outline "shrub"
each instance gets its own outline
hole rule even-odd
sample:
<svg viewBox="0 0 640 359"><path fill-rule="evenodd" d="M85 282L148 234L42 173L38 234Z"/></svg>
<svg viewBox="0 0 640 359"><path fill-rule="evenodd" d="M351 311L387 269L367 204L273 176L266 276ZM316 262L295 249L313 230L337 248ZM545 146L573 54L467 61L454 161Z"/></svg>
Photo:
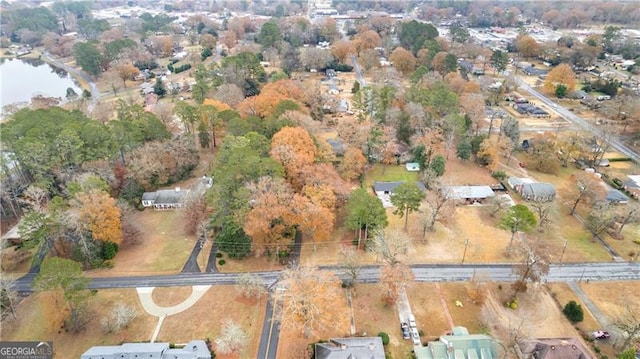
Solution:
<svg viewBox="0 0 640 359"><path fill-rule="evenodd" d="M221 266L226 264L226 261L223 259L222 259L218 261L218 264L221 265Z"/></svg>
<svg viewBox="0 0 640 359"><path fill-rule="evenodd" d="M424 332L421 328L418 332L420 337L424 336Z"/></svg>
<svg viewBox="0 0 640 359"><path fill-rule="evenodd" d="M219 252L216 252L216 253L215 257L218 258L222 258L223 254Z"/></svg>
<svg viewBox="0 0 640 359"><path fill-rule="evenodd" d="M390 339L388 334L384 332L379 332L377 336L379 336L382 340L383 345L387 346L390 340Z"/></svg>
<svg viewBox="0 0 640 359"><path fill-rule="evenodd" d="M492 176L492 177L501 181L505 179L507 176L507 174L503 171L495 171L491 174Z"/></svg>
<svg viewBox="0 0 640 359"><path fill-rule="evenodd" d="M106 260L108 260L113 259L116 255L118 251L118 244L110 241L106 241L108 242L104 242L102 250L102 258Z"/></svg>
<svg viewBox="0 0 640 359"><path fill-rule="evenodd" d="M568 319L572 322L574 323L583 321L584 317L584 315L582 307L574 301L569 301L565 306L563 310L563 312Z"/></svg>
<svg viewBox="0 0 640 359"><path fill-rule="evenodd" d="M600 353L601 351L600 347L596 346L594 346L594 350L596 353Z"/></svg>

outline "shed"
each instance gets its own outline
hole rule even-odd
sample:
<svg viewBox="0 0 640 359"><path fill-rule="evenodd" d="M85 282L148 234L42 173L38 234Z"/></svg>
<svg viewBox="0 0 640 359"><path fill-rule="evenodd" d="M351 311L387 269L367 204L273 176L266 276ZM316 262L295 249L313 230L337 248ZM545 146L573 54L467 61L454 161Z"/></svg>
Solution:
<svg viewBox="0 0 640 359"><path fill-rule="evenodd" d="M637 198L636 199L640 198L640 175L628 175L628 180L626 180L623 184L623 188L631 193L633 197Z"/></svg>
<svg viewBox="0 0 640 359"><path fill-rule="evenodd" d="M605 200L611 203L624 204L628 203L629 199L625 194L620 191L616 189L610 188L607 192L605 196Z"/></svg>
<svg viewBox="0 0 640 359"><path fill-rule="evenodd" d="M414 162L410 162L405 164L406 170L410 172L415 172L420 171L420 167L419 163Z"/></svg>

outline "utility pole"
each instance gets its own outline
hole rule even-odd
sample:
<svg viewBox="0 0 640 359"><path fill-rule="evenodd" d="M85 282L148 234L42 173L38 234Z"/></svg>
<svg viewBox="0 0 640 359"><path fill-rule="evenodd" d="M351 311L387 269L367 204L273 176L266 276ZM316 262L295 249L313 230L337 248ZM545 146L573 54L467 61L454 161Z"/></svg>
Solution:
<svg viewBox="0 0 640 359"><path fill-rule="evenodd" d="M559 260L559 263L562 263L563 256L567 247L568 243L568 241L565 241L563 247Z"/></svg>
<svg viewBox="0 0 640 359"><path fill-rule="evenodd" d="M466 239L465 242L465 246L462 259L461 263L464 263L466 255L467 250L469 243L469 239Z"/></svg>

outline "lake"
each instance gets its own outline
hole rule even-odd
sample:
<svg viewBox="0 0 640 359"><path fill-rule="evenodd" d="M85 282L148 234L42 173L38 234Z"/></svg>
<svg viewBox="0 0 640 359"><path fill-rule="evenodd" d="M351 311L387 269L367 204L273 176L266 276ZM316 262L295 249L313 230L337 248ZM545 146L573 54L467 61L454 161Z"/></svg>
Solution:
<svg viewBox="0 0 640 359"><path fill-rule="evenodd" d="M65 100L67 88L71 87L78 95L82 95L82 90L70 75L66 71L52 66L40 60L34 59L1 59L0 64L0 107L10 104L24 103L30 101L33 96L40 95L47 97L58 97Z"/></svg>

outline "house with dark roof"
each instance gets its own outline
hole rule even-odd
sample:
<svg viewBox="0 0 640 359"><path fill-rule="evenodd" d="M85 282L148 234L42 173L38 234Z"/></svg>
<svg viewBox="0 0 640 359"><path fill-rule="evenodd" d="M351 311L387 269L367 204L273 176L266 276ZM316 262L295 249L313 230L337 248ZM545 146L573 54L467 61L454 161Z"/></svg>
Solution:
<svg viewBox="0 0 640 359"><path fill-rule="evenodd" d="M381 337L351 337L349 338L331 338L327 343L315 343L315 359L385 359L385 354Z"/></svg>
<svg viewBox="0 0 640 359"><path fill-rule="evenodd" d="M404 183L404 181L387 182L383 182L375 181L373 187L374 191L376 195L382 202L385 208L389 208L394 207L390 200L390 197L393 193L397 187ZM415 183L422 192L426 192L426 187L423 182L416 181Z"/></svg>
<svg viewBox="0 0 640 359"><path fill-rule="evenodd" d="M526 359L581 359L596 358L585 346L579 338L539 338L537 339L524 341L518 344L518 348L522 354L520 357Z"/></svg>
<svg viewBox="0 0 640 359"><path fill-rule="evenodd" d="M127 343L117 346L95 346L86 351L79 359L110 359L133 358L181 359L211 359L211 353L206 344L203 340L192 340L182 348L170 348L170 343Z"/></svg>
<svg viewBox="0 0 640 359"><path fill-rule="evenodd" d="M463 327L454 327L451 334L440 336L439 341L432 341L428 342L427 346L415 347L414 352L417 359L494 359L498 358L497 344L494 339L489 336L482 334L469 334L467 328Z"/></svg>

